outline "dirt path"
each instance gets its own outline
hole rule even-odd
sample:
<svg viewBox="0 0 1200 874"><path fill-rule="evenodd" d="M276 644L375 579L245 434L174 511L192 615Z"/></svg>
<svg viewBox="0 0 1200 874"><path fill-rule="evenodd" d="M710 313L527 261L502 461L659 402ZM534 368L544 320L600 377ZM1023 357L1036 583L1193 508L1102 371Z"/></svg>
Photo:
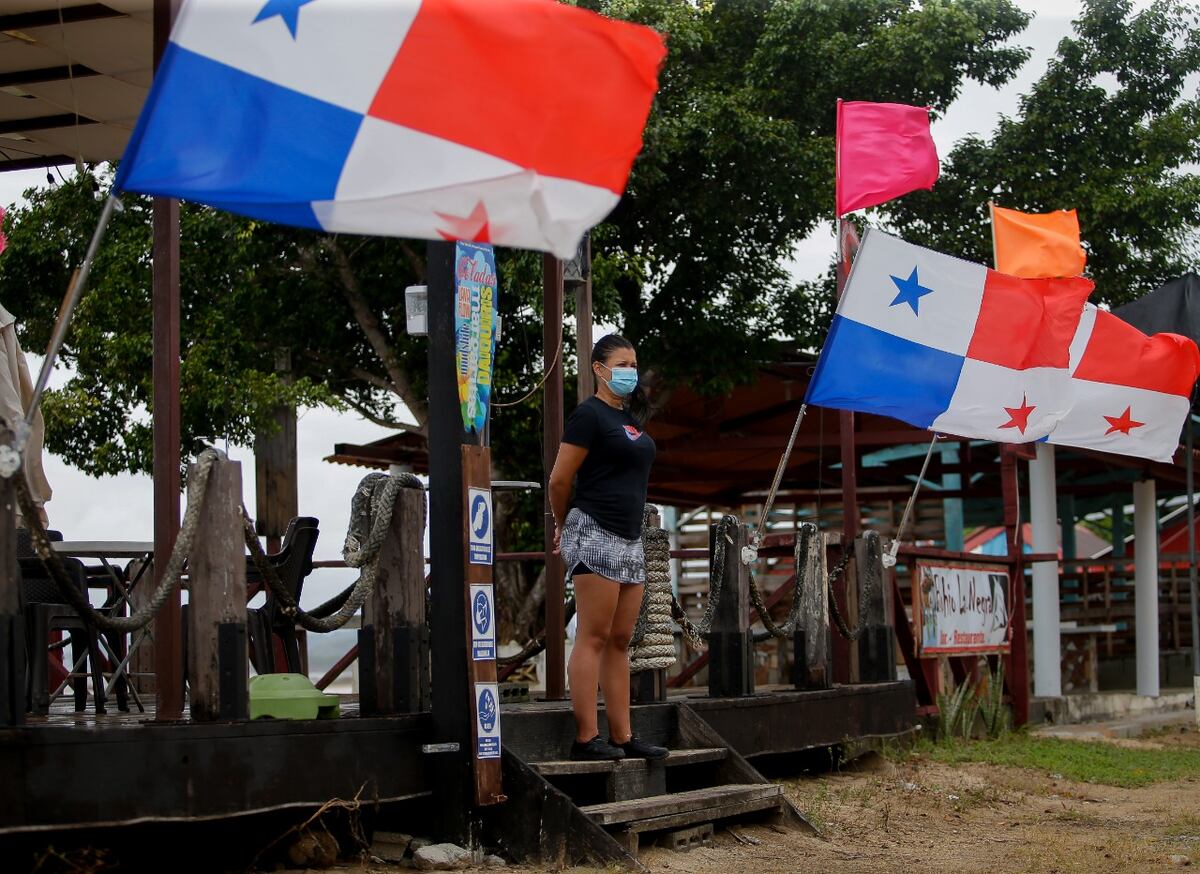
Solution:
<svg viewBox="0 0 1200 874"><path fill-rule="evenodd" d="M659 848L643 849L641 859L651 871L684 874L773 874L777 872L955 872L1048 872L1052 874L1173 871L1185 865L1200 866L1200 779L1178 780L1132 789L1074 782L1034 770L978 764L945 765L916 757L897 764L872 753L847 772L785 781L788 796L818 827L824 837L795 832L779 833L765 826L741 826L719 832L711 845L682 854ZM1192 728L1136 741L1140 745L1194 749L1200 757L1200 733ZM398 869L371 866L357 870L380 874Z"/></svg>

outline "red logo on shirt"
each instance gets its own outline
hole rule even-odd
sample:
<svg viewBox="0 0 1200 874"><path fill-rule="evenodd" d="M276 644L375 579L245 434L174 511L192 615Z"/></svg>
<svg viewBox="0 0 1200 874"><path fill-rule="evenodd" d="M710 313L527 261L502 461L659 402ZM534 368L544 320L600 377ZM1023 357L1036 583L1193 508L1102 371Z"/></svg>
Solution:
<svg viewBox="0 0 1200 874"><path fill-rule="evenodd" d="M643 433L634 426L627 425L623 426L629 440L634 441L640 438Z"/></svg>

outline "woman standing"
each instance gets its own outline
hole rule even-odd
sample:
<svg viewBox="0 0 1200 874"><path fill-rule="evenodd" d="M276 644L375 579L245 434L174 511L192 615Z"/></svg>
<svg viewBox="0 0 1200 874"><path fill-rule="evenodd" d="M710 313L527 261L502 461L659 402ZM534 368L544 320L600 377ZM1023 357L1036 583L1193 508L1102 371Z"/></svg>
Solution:
<svg viewBox="0 0 1200 874"><path fill-rule="evenodd" d="M575 586L577 628L574 647L567 670L577 731L570 757L582 760L665 757L669 750L643 742L632 734L630 722L630 675L628 648L642 600L646 576L641 531L650 469L655 455L655 442L641 427L646 398L638 388L637 357L631 342L615 334L601 338L591 352L597 392L578 406L568 420L548 486L555 525L555 542ZM610 737L603 741L598 732L597 685L604 691Z"/></svg>

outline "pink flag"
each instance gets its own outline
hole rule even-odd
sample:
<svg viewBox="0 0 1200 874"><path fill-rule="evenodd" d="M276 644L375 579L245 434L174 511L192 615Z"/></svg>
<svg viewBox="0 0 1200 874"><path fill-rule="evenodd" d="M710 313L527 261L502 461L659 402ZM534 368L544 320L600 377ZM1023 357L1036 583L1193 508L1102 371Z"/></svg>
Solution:
<svg viewBox="0 0 1200 874"><path fill-rule="evenodd" d="M928 108L897 104L854 101L844 102L839 99L837 113L837 142L836 191L837 215L880 204L915 190L932 188L939 175L939 163L935 145L931 137Z"/></svg>

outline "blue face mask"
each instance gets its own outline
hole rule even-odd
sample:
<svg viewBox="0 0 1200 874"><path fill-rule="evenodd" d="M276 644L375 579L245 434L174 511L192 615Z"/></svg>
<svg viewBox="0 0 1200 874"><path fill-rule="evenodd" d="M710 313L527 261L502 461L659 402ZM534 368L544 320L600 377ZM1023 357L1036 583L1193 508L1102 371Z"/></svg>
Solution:
<svg viewBox="0 0 1200 874"><path fill-rule="evenodd" d="M613 379L605 381L612 392L619 397L628 397L638 386L638 369L628 367L618 367L616 368L608 368Z"/></svg>

